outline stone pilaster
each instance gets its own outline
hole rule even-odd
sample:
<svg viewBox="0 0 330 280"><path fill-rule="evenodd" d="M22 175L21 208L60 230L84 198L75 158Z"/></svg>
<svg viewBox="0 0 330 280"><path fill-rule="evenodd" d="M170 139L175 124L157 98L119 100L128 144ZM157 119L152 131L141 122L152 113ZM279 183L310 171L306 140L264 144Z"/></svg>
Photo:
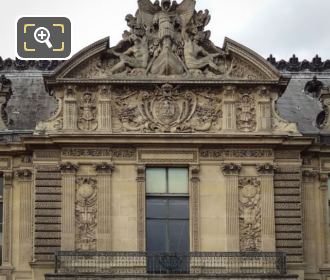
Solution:
<svg viewBox="0 0 330 280"><path fill-rule="evenodd" d="M261 179L261 250L265 252L275 252L276 250L275 223L275 216L274 193L274 185L273 180L275 167L271 164L261 164L256 167Z"/></svg>
<svg viewBox="0 0 330 280"><path fill-rule="evenodd" d="M317 174L316 170L308 169L302 171L302 188L304 211L304 262L308 265L307 269L311 272L316 272L315 270L317 266L317 251L315 236L316 223L315 216L317 212L316 210L315 203L316 203L315 196L314 185Z"/></svg>
<svg viewBox="0 0 330 280"><path fill-rule="evenodd" d="M28 169L15 171L15 177L17 181L17 186L19 189L20 204L19 205L19 265L29 268L29 263L32 259L31 249L33 240L32 233L32 172Z"/></svg>
<svg viewBox="0 0 330 280"><path fill-rule="evenodd" d="M68 163L63 163L59 166L62 173L62 191L61 224L61 251L75 251L75 185L76 173L79 168L77 165L67 162Z"/></svg>
<svg viewBox="0 0 330 280"><path fill-rule="evenodd" d="M241 165L232 163L228 164L223 164L221 168L223 173L226 178L226 223L227 251L232 252L237 252L240 250L239 235L239 197L238 180L238 176L241 170Z"/></svg>
<svg viewBox="0 0 330 280"><path fill-rule="evenodd" d="M199 181L200 183L199 174L200 170L198 165L194 165L190 167L190 201L191 209L190 213L191 217L191 221L192 243L192 251L196 252L200 251L200 186Z"/></svg>
<svg viewBox="0 0 330 280"><path fill-rule="evenodd" d="M235 131L236 129L236 105L235 92L235 88L233 87L227 87L224 92L223 107L223 130L228 131Z"/></svg>
<svg viewBox="0 0 330 280"><path fill-rule="evenodd" d="M76 98L75 93L72 87L68 87L67 91L65 95L64 101L63 122L63 128L66 130L76 130L77 128L77 117L78 111Z"/></svg>
<svg viewBox="0 0 330 280"><path fill-rule="evenodd" d="M145 203L146 189L145 180L146 182L145 173L145 167L144 165L141 165L137 166L137 212L138 210L137 217L137 223L138 247L138 251L144 251L146 250L145 237L146 237L145 230Z"/></svg>
<svg viewBox="0 0 330 280"><path fill-rule="evenodd" d="M257 126L257 131L269 131L271 130L272 118L271 114L272 110L271 107L270 94L266 87L262 87L259 92L259 96L260 96L257 107L257 119L258 117Z"/></svg>
<svg viewBox="0 0 330 280"><path fill-rule="evenodd" d="M12 176L12 172L6 172L3 174L4 178L3 201L3 234L2 257L2 267L12 267L12 222L13 212L12 210L13 206L12 181L13 180Z"/></svg>
<svg viewBox="0 0 330 280"><path fill-rule="evenodd" d="M99 114L98 115L99 119L98 124L99 122L99 129L104 131L111 132L112 127L111 122L112 124L111 115L112 117L111 106L111 99L110 90L106 87L104 87L101 92L99 102L99 111L98 109Z"/></svg>
<svg viewBox="0 0 330 280"><path fill-rule="evenodd" d="M328 202L328 188L329 174L327 173L325 174L320 174L320 191L321 199L322 219L322 223L323 233L322 231L323 238L324 254L324 258L323 263L325 264L329 264L330 258L329 253L330 255L330 250L329 229L329 223Z"/></svg>
<svg viewBox="0 0 330 280"><path fill-rule="evenodd" d="M112 215L111 210L112 202L111 204L112 196L111 197L112 189L112 184L111 179L114 168L113 164L105 163L98 164L94 166L97 173L98 190L97 211L97 251L111 251L112 247L111 243L112 235Z"/></svg>

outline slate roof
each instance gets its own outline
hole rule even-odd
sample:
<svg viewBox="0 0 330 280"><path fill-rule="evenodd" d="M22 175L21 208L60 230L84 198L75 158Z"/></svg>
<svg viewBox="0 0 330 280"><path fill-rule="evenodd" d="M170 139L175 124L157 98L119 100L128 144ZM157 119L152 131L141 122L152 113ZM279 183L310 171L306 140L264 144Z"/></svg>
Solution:
<svg viewBox="0 0 330 280"><path fill-rule="evenodd" d="M10 120L9 130L24 131L32 131L40 120L46 120L53 114L56 109L56 103L53 97L49 96L45 89L43 81L42 75L53 70L57 65L46 61L41 63L35 62L21 65L19 60L13 61L5 60L6 64L1 64L2 60L0 56L0 75L5 74L6 78L11 79L13 94L8 103L6 111ZM287 89L281 98L277 101L277 107L281 117L291 122L297 123L300 131L304 134L318 134L319 130L315 125L316 117L322 110L320 102L304 92L305 84L312 79L315 74L318 78L325 86L330 86L330 70L323 68L321 72L313 72L308 69L300 69L296 72L290 72L290 66L284 69L280 69L282 73L292 75L291 81ZM274 65L278 67L277 61Z"/></svg>

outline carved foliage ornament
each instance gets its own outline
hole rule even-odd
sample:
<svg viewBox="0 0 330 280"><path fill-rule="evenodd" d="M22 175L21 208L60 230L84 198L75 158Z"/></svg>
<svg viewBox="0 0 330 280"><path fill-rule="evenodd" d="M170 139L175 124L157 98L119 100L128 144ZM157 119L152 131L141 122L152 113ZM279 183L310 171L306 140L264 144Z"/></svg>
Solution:
<svg viewBox="0 0 330 280"><path fill-rule="evenodd" d="M202 92L194 90L188 90L180 92L171 85L165 84L161 88L157 88L156 92L127 90L123 93L118 94L114 97L117 114L122 127L117 129L118 132L123 130L129 132L135 131L138 132L167 132L171 133L178 132L204 132L217 131L221 130L221 120L222 116L221 105L221 100L216 94L209 91Z"/></svg>
<svg viewBox="0 0 330 280"><path fill-rule="evenodd" d="M97 214L97 197L96 180L89 177L82 177L77 179L76 194L75 222L76 226L76 250L96 251L96 236Z"/></svg>
<svg viewBox="0 0 330 280"><path fill-rule="evenodd" d="M224 175L238 175L240 172L242 168L241 164L230 163L228 164L223 164L221 167L221 169Z"/></svg>
<svg viewBox="0 0 330 280"><path fill-rule="evenodd" d="M260 181L256 178L248 177L246 178L239 178L239 218L240 240L240 251L246 252L253 251L261 251L261 190Z"/></svg>

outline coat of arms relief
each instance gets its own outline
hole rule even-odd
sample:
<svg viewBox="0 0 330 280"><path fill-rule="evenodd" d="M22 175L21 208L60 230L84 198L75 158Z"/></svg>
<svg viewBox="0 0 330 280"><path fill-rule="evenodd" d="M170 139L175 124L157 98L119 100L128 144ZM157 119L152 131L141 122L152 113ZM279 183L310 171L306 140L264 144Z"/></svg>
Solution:
<svg viewBox="0 0 330 280"><path fill-rule="evenodd" d="M115 112L114 117L117 121L113 131L140 132L165 132L169 133L206 132L215 132L221 130L222 112L222 99L211 89L202 91L193 89L181 91L169 84L165 84L154 91L138 90L134 91L127 89L114 95L114 99Z"/></svg>

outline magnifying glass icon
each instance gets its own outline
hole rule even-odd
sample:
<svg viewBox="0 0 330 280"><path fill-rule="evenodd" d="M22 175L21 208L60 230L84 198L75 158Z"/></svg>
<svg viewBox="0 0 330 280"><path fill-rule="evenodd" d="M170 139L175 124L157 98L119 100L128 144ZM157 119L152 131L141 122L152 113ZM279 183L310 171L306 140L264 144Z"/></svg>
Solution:
<svg viewBox="0 0 330 280"><path fill-rule="evenodd" d="M44 27L38 27L34 32L34 39L39 43L45 43L49 49L53 47L49 39L50 37L50 33L48 29Z"/></svg>

